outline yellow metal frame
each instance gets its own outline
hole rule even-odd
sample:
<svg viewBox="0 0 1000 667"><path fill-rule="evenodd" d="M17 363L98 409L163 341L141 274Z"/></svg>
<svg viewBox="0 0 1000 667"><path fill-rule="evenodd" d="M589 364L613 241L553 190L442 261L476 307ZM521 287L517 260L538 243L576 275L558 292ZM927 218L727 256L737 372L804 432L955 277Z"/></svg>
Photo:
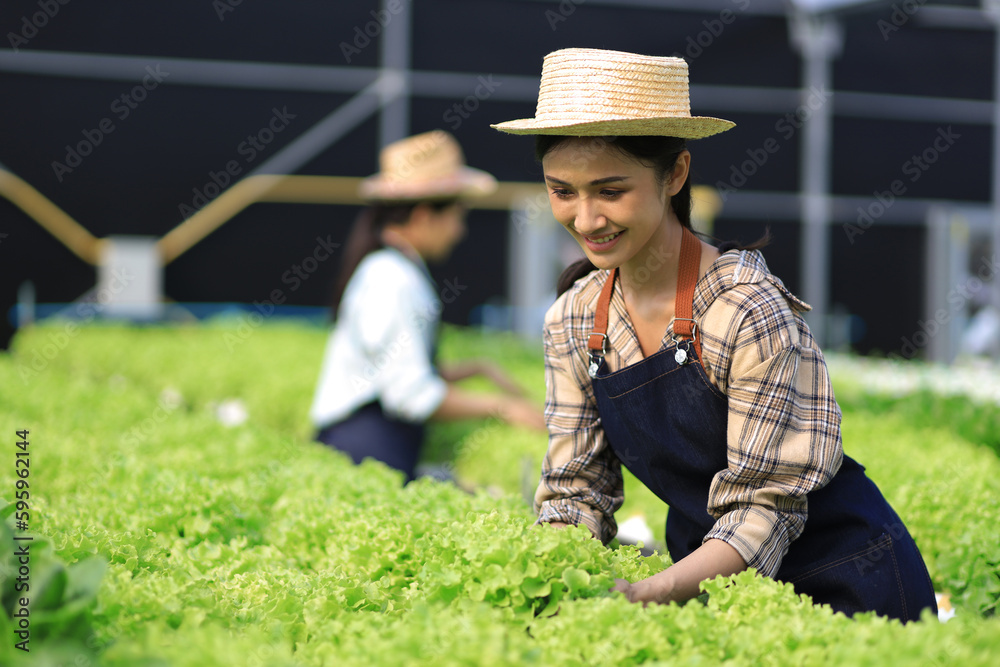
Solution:
<svg viewBox="0 0 1000 667"><path fill-rule="evenodd" d="M157 243L163 265L171 262L253 203L278 203L360 205L367 203L356 194L361 179L357 177L280 175L253 175L240 180L161 238ZM0 195L11 201L85 262L99 266L106 239L97 238L50 200L28 183L9 171L0 168ZM507 182L501 183L496 193L469 203L476 208L508 210L526 198L545 194L542 185L537 183Z"/></svg>
<svg viewBox="0 0 1000 667"><path fill-rule="evenodd" d="M255 203L362 205L366 203L357 194L360 177L282 175L253 175L240 180L161 238L157 243L163 266L171 262L247 207ZM99 266L107 240L97 238L50 200L25 181L9 171L0 168L0 195L11 201L85 262ZM468 203L473 208L508 210L531 198L545 196L545 189L540 183L522 182L503 182L493 194ZM713 187L695 186L693 194L693 218L706 223L710 231L712 220L721 208L721 201Z"/></svg>
<svg viewBox="0 0 1000 667"><path fill-rule="evenodd" d="M84 261L94 265L99 263L104 241L95 237L65 212L25 181L9 171L0 169L0 194L22 210L60 241L70 250Z"/></svg>

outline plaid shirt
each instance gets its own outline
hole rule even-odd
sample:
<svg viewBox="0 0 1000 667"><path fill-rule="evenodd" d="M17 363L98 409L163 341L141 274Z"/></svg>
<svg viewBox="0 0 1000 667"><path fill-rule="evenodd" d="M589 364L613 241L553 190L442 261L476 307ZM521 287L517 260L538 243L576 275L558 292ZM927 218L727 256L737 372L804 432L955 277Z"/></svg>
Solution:
<svg viewBox="0 0 1000 667"><path fill-rule="evenodd" d="M839 469L843 454L840 430L841 413L834 396L824 359L800 313L810 308L788 291L779 279L770 274L760 251L729 251L720 256L696 285L692 316L698 321L705 369L712 383L728 398L727 450L728 467L715 474L709 490L708 511L717 521L704 539L719 538L736 549L748 565L766 576L775 575L791 542L801 534L807 517L807 494L827 484ZM605 439L589 375L587 339L592 328L595 304L609 271L597 270L576 282L548 311L545 324L546 417L550 438L534 505L540 522L583 523L605 543L618 533L613 514L623 503L623 484L620 463ZM607 366L611 372L644 359L620 289L615 288L609 310ZM672 326L666 331L660 347L671 346Z"/></svg>

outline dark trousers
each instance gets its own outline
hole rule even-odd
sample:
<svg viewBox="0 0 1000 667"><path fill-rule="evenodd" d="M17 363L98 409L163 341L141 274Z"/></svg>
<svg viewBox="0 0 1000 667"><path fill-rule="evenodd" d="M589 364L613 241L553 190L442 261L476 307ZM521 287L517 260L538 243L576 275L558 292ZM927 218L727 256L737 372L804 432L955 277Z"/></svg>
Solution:
<svg viewBox="0 0 1000 667"><path fill-rule="evenodd" d="M318 441L350 455L356 464L367 458L374 458L395 469L402 471L406 476L406 481L413 480L424 437L424 424L396 420L386 415L377 401L362 406L347 418L320 430L316 437Z"/></svg>

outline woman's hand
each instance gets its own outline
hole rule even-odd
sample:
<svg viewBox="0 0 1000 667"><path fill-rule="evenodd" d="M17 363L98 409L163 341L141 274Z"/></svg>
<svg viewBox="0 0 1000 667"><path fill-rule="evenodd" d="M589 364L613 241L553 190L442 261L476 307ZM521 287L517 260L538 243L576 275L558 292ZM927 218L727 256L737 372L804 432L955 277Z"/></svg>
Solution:
<svg viewBox="0 0 1000 667"><path fill-rule="evenodd" d="M538 431L545 431L546 427L543 410L524 397L524 391L498 366L486 360L472 360L440 367L439 375L448 382L451 400L446 399L446 405L434 415L440 419L452 419L466 416L485 417L491 414L497 416L506 423ZM489 395L475 396L458 389L453 383L475 375L481 375L489 379L505 393L501 395ZM452 405L461 397L463 401L459 409ZM478 411L473 404L482 405Z"/></svg>
<svg viewBox="0 0 1000 667"><path fill-rule="evenodd" d="M492 417L509 424L516 425L538 431L546 431L543 410L526 399L497 394L488 394L467 392L449 383L446 396L430 418L441 421L450 421L464 419L482 419Z"/></svg>
<svg viewBox="0 0 1000 667"><path fill-rule="evenodd" d="M642 585L643 581L637 582L633 584L624 579L616 578L614 586L609 590L623 593L628 601L634 603L641 603L645 606L652 602L658 601L649 597L649 587Z"/></svg>
<svg viewBox="0 0 1000 667"><path fill-rule="evenodd" d="M524 390L516 383L496 364L488 360L474 359L440 366L439 373L442 378L449 382L457 382L476 375L484 376L505 393L512 396L524 396Z"/></svg>
<svg viewBox="0 0 1000 667"><path fill-rule="evenodd" d="M546 431L546 426L543 411L532 403L524 399L508 397L499 411L499 416L507 423L538 431Z"/></svg>
<svg viewBox="0 0 1000 667"><path fill-rule="evenodd" d="M492 381L496 386L509 395L520 397L524 396L524 391L510 376L497 365L488 361L483 361L480 372Z"/></svg>
<svg viewBox="0 0 1000 667"><path fill-rule="evenodd" d="M645 605L650 602L665 603L672 601L683 602L699 595L701 582L721 575L728 576L747 569L746 563L735 549L725 542L718 539L709 539L689 555L664 570L638 582L630 583L622 579L617 579L612 591L620 591L632 602L641 602Z"/></svg>
<svg viewBox="0 0 1000 667"><path fill-rule="evenodd" d="M631 583L624 579L616 578L615 581L615 585L609 590L613 592L621 592L629 602L637 602L636 593Z"/></svg>

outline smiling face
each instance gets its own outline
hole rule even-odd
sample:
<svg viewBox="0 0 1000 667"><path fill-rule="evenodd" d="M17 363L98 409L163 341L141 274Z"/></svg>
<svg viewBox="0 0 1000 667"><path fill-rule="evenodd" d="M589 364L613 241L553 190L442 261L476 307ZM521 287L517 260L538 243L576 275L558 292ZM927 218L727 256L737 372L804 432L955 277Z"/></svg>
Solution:
<svg viewBox="0 0 1000 667"><path fill-rule="evenodd" d="M565 140L548 151L542 159L544 175L554 216L578 242L591 262L599 268L608 269L646 261L648 251L667 247L672 225L680 225L669 205L670 197L678 192L686 179L690 156L685 150L679 156L673 170L661 183L653 167L647 166L613 148L602 138L577 137Z"/></svg>

